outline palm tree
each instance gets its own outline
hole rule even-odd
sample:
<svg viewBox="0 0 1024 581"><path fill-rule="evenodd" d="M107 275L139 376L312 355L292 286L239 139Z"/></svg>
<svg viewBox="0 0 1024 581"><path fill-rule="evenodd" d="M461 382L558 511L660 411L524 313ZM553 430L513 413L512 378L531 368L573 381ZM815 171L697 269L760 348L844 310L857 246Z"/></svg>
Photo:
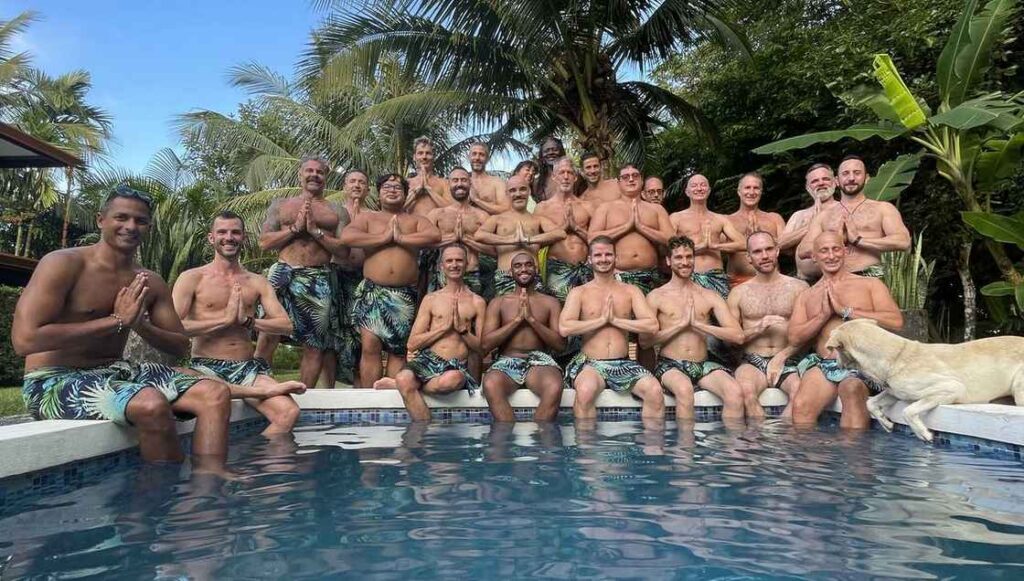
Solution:
<svg viewBox="0 0 1024 581"><path fill-rule="evenodd" d="M12 96L12 92L8 90L14 80L22 76L28 69L30 55L26 52L15 53L12 47L13 39L27 28L36 18L36 13L26 10L11 20L0 20L0 88L5 89L0 91L0 108L6 107L8 98Z"/></svg>
<svg viewBox="0 0 1024 581"><path fill-rule="evenodd" d="M577 149L593 151L608 160L614 155L631 162L642 160L646 139L670 117L690 122L707 136L713 136L712 127L694 106L668 90L641 80L624 80L619 71L628 67L641 71L699 40L717 40L749 55L745 41L735 28L717 16L730 0L620 0L615 2L590 0L379 0L356 3L341 1L333 11L315 37L306 62L306 71L320 71L339 82L361 83L379 76L383 64L396 57L402 68L426 83L424 90L383 101L365 110L354 122L369 125L411 115L424 119L445 118L476 128L494 128L493 135L500 139L526 134L534 141L551 134L572 135Z"/></svg>

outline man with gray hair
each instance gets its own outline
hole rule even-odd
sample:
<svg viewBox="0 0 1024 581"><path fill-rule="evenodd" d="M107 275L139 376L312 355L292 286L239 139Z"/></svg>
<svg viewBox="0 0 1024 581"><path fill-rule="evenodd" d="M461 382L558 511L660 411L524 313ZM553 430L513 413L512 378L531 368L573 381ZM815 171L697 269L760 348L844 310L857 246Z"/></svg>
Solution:
<svg viewBox="0 0 1024 581"><path fill-rule="evenodd" d="M824 163L814 163L807 171L805 175L805 189L812 199L811 207L799 210L792 215L787 223L779 242L779 249L784 252L795 252L796 247L801 243L808 233L810 224L814 217L824 210L829 210L838 203L835 198L837 183L835 175L831 167ZM797 274L803 281L814 282L821 276L821 271L812 257L804 258L796 257Z"/></svg>
<svg viewBox="0 0 1024 581"><path fill-rule="evenodd" d="M346 259L347 249L340 241L340 232L350 221L349 213L340 204L328 202L323 198L327 180L331 174L328 162L318 157L305 157L301 162L298 175L301 189L299 196L273 200L268 210L259 241L261 249L278 251L278 261L267 271L267 276L295 329L288 339L302 346L303 352L300 368L300 381L308 387L315 387L325 362L325 352L336 349L339 331L334 296L337 291L331 265L332 258ZM255 356L271 362L276 348L276 337L260 332Z"/></svg>

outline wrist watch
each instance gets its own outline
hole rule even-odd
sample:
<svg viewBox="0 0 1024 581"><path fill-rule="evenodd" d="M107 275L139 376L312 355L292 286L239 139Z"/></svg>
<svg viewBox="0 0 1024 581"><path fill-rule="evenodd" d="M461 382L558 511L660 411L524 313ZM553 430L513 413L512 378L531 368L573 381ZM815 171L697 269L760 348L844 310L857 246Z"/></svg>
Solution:
<svg viewBox="0 0 1024 581"><path fill-rule="evenodd" d="M839 314L842 320L848 321L852 318L853 312L853 308L848 306L842 309Z"/></svg>
<svg viewBox="0 0 1024 581"><path fill-rule="evenodd" d="M317 228L314 234L319 239L320 239L324 238L325 234L320 228Z"/></svg>

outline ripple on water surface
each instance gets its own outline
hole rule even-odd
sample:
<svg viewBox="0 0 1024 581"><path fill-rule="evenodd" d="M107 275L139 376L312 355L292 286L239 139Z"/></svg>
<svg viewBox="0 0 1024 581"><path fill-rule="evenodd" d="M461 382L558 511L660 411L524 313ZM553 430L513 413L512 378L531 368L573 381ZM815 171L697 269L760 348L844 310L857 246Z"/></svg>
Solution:
<svg viewBox="0 0 1024 581"><path fill-rule="evenodd" d="M294 443L253 437L233 447L231 467L243 477L235 482L188 474L187 468L127 469L73 493L41 499L0 517L0 578L154 578L158 577L295 579L352 576L398 579L413 577L678 578L876 578L1024 577L1024 465L931 447L909 438L881 433L798 432L772 420L760 426L731 431L714 424L671 426L666 432L646 431L636 422L607 423L586 429L568 425L309 426L297 430Z"/></svg>

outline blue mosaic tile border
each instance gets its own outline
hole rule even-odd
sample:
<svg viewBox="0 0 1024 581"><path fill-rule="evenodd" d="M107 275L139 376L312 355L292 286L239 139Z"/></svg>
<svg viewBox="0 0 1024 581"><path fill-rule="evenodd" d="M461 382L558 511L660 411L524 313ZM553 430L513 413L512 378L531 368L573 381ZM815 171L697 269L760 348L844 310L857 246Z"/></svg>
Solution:
<svg viewBox="0 0 1024 581"><path fill-rule="evenodd" d="M136 466L141 462L137 446L97 457L81 460L27 474L12 477L0 480L0 516L5 516L11 508L24 507L25 502L44 496L64 494L101 481L111 472ZM268 422L261 417L232 423L228 433L233 437L242 437L262 431ZM192 439L191 433L179 437L181 447L186 450L191 447Z"/></svg>
<svg viewBox="0 0 1024 581"><path fill-rule="evenodd" d="M405 409L331 409L329 410L302 410L299 424L310 425L402 425L411 421ZM491 423L493 419L488 408L443 408L432 410L432 421L442 423ZM641 419L640 408L626 407L598 408L598 421L637 421ZM721 407L697 407L695 411L695 420L701 422L714 422L721 420ZM534 408L513 408L517 421L532 421ZM764 409L769 416L779 416L785 406L772 406ZM564 407L560 408L559 419L572 418L572 408ZM666 419L672 419L676 416L674 407L666 407Z"/></svg>

